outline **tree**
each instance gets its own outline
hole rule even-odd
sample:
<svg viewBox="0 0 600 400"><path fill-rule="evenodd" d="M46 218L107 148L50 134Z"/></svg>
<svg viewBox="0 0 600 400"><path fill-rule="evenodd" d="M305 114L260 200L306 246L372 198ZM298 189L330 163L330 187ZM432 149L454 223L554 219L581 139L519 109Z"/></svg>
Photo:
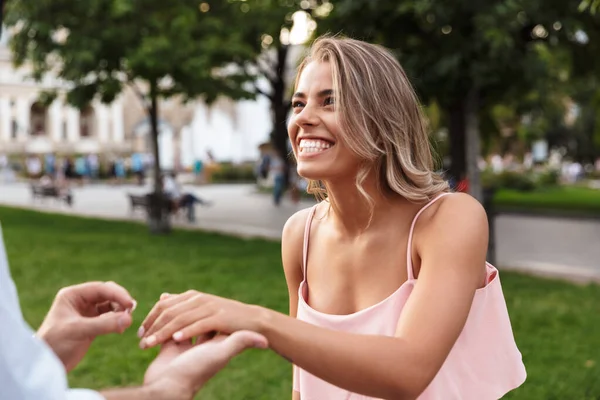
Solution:
<svg viewBox="0 0 600 400"><path fill-rule="evenodd" d="M569 48L572 62L594 59L597 43L592 41L600 31L597 20L578 11L579 0L528 1L500 0L477 2L466 0L459 0L449 3L420 0L393 2L381 0L339 0L329 17L318 21L319 31L342 32L350 36L382 44L394 51L415 85L418 93L425 102L436 101L447 116L449 128L451 163L450 174L456 177L468 175L474 196L481 199L481 189L478 178L477 159L480 153L479 120L497 104L519 98L537 88L552 84L554 77L550 74L547 61L539 54L546 49ZM587 42L580 40L581 32L591 37ZM585 69L590 72L590 66L579 65Z"/></svg>
<svg viewBox="0 0 600 400"><path fill-rule="evenodd" d="M581 11L589 10L592 14L595 14L598 9L600 9L600 0L584 0L580 3L579 7Z"/></svg>
<svg viewBox="0 0 600 400"><path fill-rule="evenodd" d="M0 0L0 37L1 37L3 29L4 15L4 8L5 4L4 0Z"/></svg>
<svg viewBox="0 0 600 400"><path fill-rule="evenodd" d="M178 95L186 101L200 97L209 104L222 95L238 99L254 95L242 86L253 78L240 68L231 68L231 63L240 64L256 55L254 47L249 44L244 27L244 2L235 0L194 2L183 0L168 1L158 0L91 0L83 2L76 0L41 0L37 1L13 1L7 4L6 23L14 32L11 43L15 64L19 66L27 63L31 66L33 79L39 80L49 71L71 85L66 95L67 101L81 109L97 96L104 103L111 103L127 85L134 89L143 105L151 122L152 142L155 168L153 176L154 188L148 211L151 232L164 232L169 229L168 214L165 209L160 180L157 121L159 114L159 99ZM58 94L52 91L47 97L50 101Z"/></svg>

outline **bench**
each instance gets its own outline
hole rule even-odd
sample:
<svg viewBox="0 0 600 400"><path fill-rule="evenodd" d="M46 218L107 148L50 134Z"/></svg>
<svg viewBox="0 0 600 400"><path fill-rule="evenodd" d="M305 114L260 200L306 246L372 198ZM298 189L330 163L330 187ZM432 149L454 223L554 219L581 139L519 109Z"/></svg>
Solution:
<svg viewBox="0 0 600 400"><path fill-rule="evenodd" d="M128 194L128 196L130 200L130 214L132 214L135 212L136 208L139 208L143 210L146 210L148 201L147 200L146 195L138 195Z"/></svg>
<svg viewBox="0 0 600 400"><path fill-rule="evenodd" d="M148 194L137 195L129 193L128 195L130 202L130 214L133 215L137 209L144 211L146 211L148 206ZM175 208L170 201L166 203L169 204L167 207L169 214L176 216L180 214L180 209Z"/></svg>
<svg viewBox="0 0 600 400"><path fill-rule="evenodd" d="M60 189L55 186L37 185L33 184L31 186L32 196L33 200L39 199L43 201L46 198L52 198L59 201L63 201L70 206L72 205L72 196L69 194L62 194Z"/></svg>

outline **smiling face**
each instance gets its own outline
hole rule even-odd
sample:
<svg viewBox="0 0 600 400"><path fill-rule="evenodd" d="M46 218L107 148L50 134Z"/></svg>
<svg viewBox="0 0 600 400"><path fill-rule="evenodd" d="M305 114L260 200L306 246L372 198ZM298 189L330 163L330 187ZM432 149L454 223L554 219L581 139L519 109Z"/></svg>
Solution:
<svg viewBox="0 0 600 400"><path fill-rule="evenodd" d="M288 125L288 132L298 164L298 173L309 180L309 192L330 197L332 190L346 191L351 183L368 201L367 186L389 194L394 193L412 201L426 201L448 188L447 183L433 171L433 162L426 123L418 99L406 74L393 54L379 46L351 39L326 37L316 39L300 66L292 101L293 112Z"/></svg>
<svg viewBox="0 0 600 400"><path fill-rule="evenodd" d="M299 77L295 93L292 99L293 114L289 120L288 132L297 161L298 174L307 179L324 181L355 176L361 161L344 143L344 136L340 127L338 110L336 111L334 87L331 66L328 62L318 62L314 61L305 66Z"/></svg>

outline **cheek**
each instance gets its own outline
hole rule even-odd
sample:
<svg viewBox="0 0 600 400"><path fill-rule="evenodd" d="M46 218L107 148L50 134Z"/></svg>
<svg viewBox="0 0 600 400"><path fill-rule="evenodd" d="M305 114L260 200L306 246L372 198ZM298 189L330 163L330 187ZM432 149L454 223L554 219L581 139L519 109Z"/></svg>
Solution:
<svg viewBox="0 0 600 400"><path fill-rule="evenodd" d="M298 127L291 119L288 125L288 137L290 141L292 150L295 156L297 156L296 138L298 133Z"/></svg>
<svg viewBox="0 0 600 400"><path fill-rule="evenodd" d="M327 131L335 138L337 142L343 141L344 134L343 133L340 125L334 113L330 113L323 118L322 119L323 123Z"/></svg>

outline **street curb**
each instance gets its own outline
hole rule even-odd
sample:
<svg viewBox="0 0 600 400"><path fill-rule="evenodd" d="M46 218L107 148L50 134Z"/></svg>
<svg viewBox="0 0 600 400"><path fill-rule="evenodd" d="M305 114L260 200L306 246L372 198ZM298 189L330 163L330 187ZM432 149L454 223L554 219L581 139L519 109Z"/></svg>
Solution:
<svg viewBox="0 0 600 400"><path fill-rule="evenodd" d="M563 280L578 284L600 283L600 272L591 267L581 267L567 266L555 264L523 261L524 262L501 263L498 269L501 271L505 270L517 272L539 277Z"/></svg>
<svg viewBox="0 0 600 400"><path fill-rule="evenodd" d="M495 217L504 216L522 216L526 217L549 218L579 220L600 220L600 214L593 213L585 211L580 211L574 210L570 211L566 210L540 209L525 209L506 207L494 207L493 212Z"/></svg>
<svg viewBox="0 0 600 400"><path fill-rule="evenodd" d="M195 230L212 233L224 234L247 239L260 239L274 241L281 241L281 231L253 226L227 223L214 223L201 221L194 224L184 223L177 221L171 221L171 226L176 229ZM42 206L33 205L29 206L0 201L0 206L8 207L23 210L39 212L47 214L57 214L78 217L99 219L109 221L129 222L144 225L147 221L138 214L132 216L128 215L121 216L98 214L99 213L75 211L64 207L58 208L49 208Z"/></svg>

